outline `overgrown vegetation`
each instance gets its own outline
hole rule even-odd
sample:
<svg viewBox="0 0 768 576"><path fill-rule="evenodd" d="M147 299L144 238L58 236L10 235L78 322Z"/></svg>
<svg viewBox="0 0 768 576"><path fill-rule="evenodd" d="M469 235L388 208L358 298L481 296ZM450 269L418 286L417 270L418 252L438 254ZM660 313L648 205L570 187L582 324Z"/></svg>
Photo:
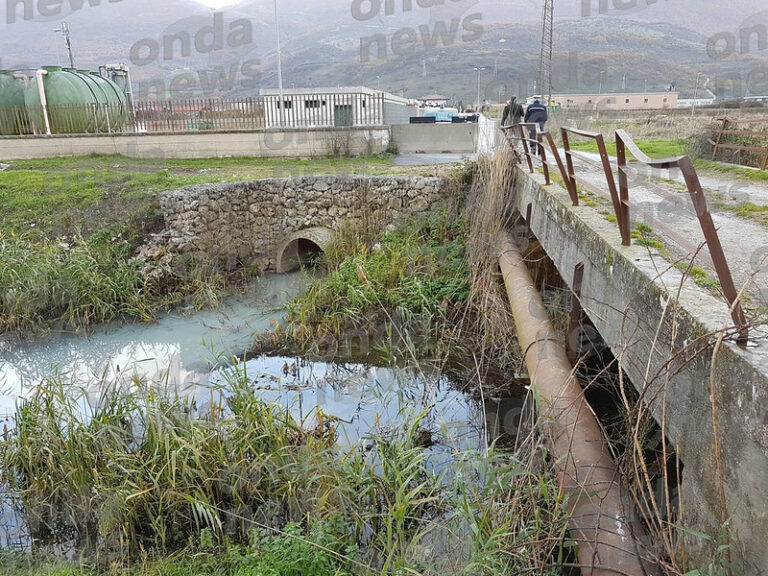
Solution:
<svg viewBox="0 0 768 576"><path fill-rule="evenodd" d="M316 280L307 293L288 306L289 312L285 328L272 335L273 339L283 339L291 346L310 347L327 342L337 343L344 336L352 333L384 336L390 343L399 341L403 330L424 345L450 320L454 317L468 295L466 245L467 223L455 214L443 210L429 216L412 219L405 226L379 235L360 228L347 228L341 231L335 242L326 252L321 265L326 268L328 274ZM428 355L422 347L421 356Z"/></svg>
<svg viewBox="0 0 768 576"><path fill-rule="evenodd" d="M0 441L0 477L36 538L88 551L77 566L36 556L0 555L3 574L89 575L93 574L190 575L235 575L452 574L556 574L569 557L566 539L566 505L532 442L513 456L496 452L456 454L451 468L437 472L419 438L421 414L411 414L404 429L374 431L366 443L343 452L335 443L335 427L318 413L318 425L308 430L278 407L262 403L242 367L236 365L225 385L211 391L212 404L202 413L185 398L163 396L136 381L122 391L106 384L98 395L66 389L54 381L40 387L16 412L16 428Z"/></svg>

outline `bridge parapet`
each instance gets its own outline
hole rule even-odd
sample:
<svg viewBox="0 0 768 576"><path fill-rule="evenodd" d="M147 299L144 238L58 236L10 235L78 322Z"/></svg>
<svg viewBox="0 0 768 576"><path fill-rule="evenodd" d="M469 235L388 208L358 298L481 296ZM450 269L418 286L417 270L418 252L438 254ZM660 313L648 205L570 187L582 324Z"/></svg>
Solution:
<svg viewBox="0 0 768 576"><path fill-rule="evenodd" d="M512 192L517 210L528 219L527 224L555 264L564 280L571 285L576 265L583 265L581 304L669 438L676 447L685 468L682 477L682 521L686 527L717 537L728 519L735 574L759 574L768 563L768 552L764 545L768 526L768 342L756 330L748 347L735 344L740 331L734 327L728 304L696 285L652 247L622 245L620 230L591 206L574 206L568 192L556 184L546 185L544 175L527 173L518 167ZM689 538L689 554L694 561L711 558L711 543L697 538Z"/></svg>

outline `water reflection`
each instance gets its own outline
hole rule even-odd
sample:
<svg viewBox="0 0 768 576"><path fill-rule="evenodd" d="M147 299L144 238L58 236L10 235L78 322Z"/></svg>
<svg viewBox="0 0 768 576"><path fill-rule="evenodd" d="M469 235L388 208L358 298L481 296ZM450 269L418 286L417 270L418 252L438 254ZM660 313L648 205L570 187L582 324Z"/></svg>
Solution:
<svg viewBox="0 0 768 576"><path fill-rule="evenodd" d="M27 396L35 387L52 378L61 379L64 384L97 391L109 383L130 382L135 376L149 383L178 388L205 376L220 359L240 355L247 348L255 333L263 332L283 316L282 305L305 290L306 278L299 273L267 276L254 281L241 296L227 299L220 308L192 313L176 313L168 315L151 324L141 323L120 326L108 325L94 330L85 335L58 333L33 341L8 340L0 342L0 419L7 418L13 412L17 398Z"/></svg>

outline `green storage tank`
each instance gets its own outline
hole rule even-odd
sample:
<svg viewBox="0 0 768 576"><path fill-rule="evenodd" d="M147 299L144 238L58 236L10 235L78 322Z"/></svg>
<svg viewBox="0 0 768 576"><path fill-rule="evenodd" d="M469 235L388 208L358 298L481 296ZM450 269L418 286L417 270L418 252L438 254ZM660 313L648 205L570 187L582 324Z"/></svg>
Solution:
<svg viewBox="0 0 768 576"><path fill-rule="evenodd" d="M116 94L117 87L112 88L109 80L72 69L51 66L41 68L47 72L43 77L43 81L48 110L51 132L57 134L95 133L119 130L124 124L128 113L124 95L122 99ZM25 102L38 133L45 133L45 121L36 77L32 77L25 93Z"/></svg>
<svg viewBox="0 0 768 576"><path fill-rule="evenodd" d="M90 77L101 87L105 96L105 101L109 106L109 124L108 128L113 131L122 129L125 124L128 114L128 103L126 95L120 87L114 82L102 76L96 72L89 72Z"/></svg>
<svg viewBox="0 0 768 576"><path fill-rule="evenodd" d="M24 112L25 102L23 81L15 79L12 71L0 70L0 135L16 135L24 132Z"/></svg>

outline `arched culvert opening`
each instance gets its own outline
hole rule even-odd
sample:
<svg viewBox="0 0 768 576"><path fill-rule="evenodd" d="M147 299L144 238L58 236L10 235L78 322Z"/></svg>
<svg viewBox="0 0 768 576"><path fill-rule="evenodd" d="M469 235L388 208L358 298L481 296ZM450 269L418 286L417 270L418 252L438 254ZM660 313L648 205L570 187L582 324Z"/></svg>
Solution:
<svg viewBox="0 0 768 576"><path fill-rule="evenodd" d="M323 249L313 241L305 238L299 238L292 241L288 244L283 252L282 261L282 272L288 272L300 268L310 268L316 265L323 253Z"/></svg>
<svg viewBox="0 0 768 576"><path fill-rule="evenodd" d="M319 260L332 238L332 231L325 228L309 228L294 233L287 237L279 247L276 256L276 269L278 273L286 273L301 268L313 267Z"/></svg>

